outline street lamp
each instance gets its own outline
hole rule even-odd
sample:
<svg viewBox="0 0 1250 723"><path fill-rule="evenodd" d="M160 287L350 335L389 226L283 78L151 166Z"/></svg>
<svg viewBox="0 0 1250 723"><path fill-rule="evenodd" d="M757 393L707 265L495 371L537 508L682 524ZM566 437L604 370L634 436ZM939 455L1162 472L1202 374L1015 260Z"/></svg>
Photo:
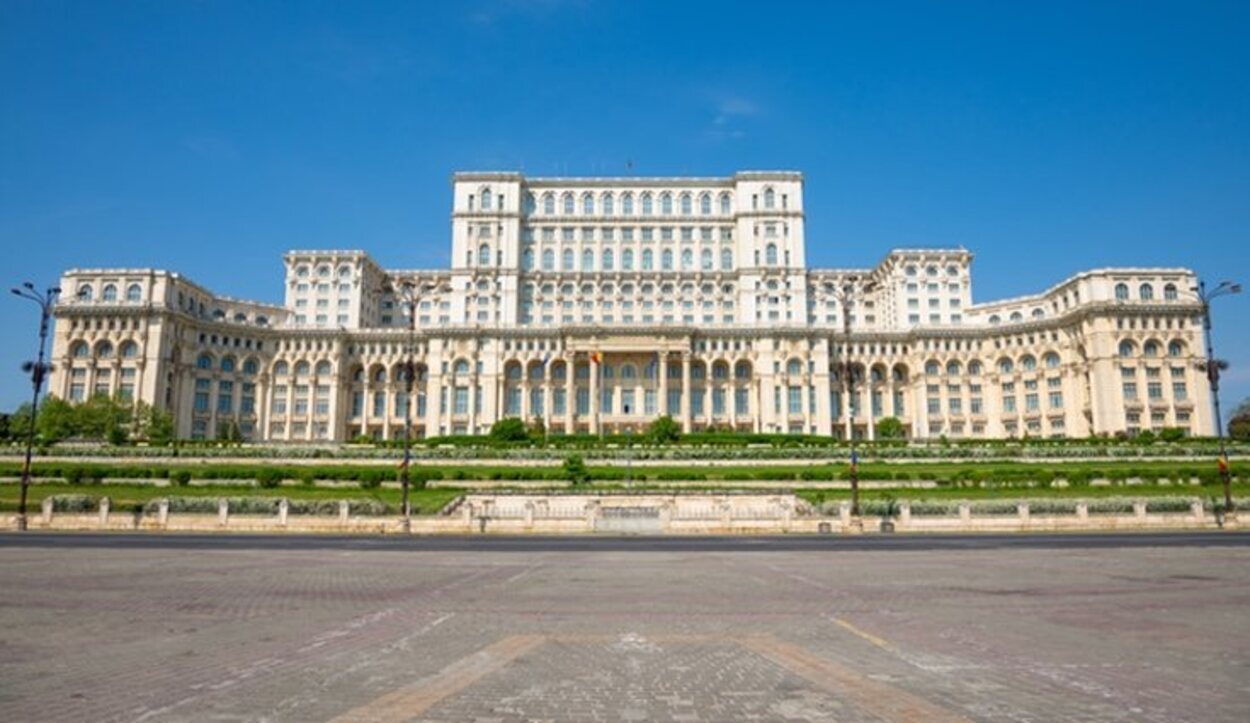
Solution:
<svg viewBox="0 0 1250 723"><path fill-rule="evenodd" d="M1225 280L1208 292L1204 282L1200 281L1198 286L1192 289L1197 295L1202 307L1204 333L1206 344L1206 356L1199 366L1206 374L1212 395L1220 457L1218 463L1224 491L1225 514L1234 513L1234 506L1231 493L1231 476L1225 444L1223 424L1220 410L1219 393L1219 380L1221 372L1228 368L1228 362L1215 358L1211 329L1210 301L1218 297L1240 293L1242 289L1240 284Z"/></svg>
<svg viewBox="0 0 1250 723"><path fill-rule="evenodd" d="M31 468L33 442L35 437L39 398L45 378L52 368L51 364L45 363L46 340L49 329L49 322L56 299L60 292L59 286L48 288L41 297L32 283L26 282L19 288L12 288L11 293L22 298L27 299L39 305L41 313L39 334L40 340L37 361L23 363L22 371L30 373L33 387L32 405L21 478L17 525L18 530L23 531L27 529L27 516L26 511Z"/></svg>
<svg viewBox="0 0 1250 723"><path fill-rule="evenodd" d="M851 334L850 311L857 297L871 292L875 287L875 282L869 280L857 285L857 279L851 276L841 286L834 289L832 294L842 307L843 333L842 374L845 393L845 405L849 430L849 438L851 449L850 479L852 496L851 503L851 515L858 518L859 512L859 495L858 462L854 429L854 412L852 396L854 390L853 367L851 356Z"/></svg>
<svg viewBox="0 0 1250 723"><path fill-rule="evenodd" d="M408 330L405 348L405 359L403 366L406 392L404 410L404 456L401 468L402 508L403 521L402 528L404 533L411 533L410 482L412 419L412 410L415 375L414 351L415 339L415 325L417 300L416 287L411 281L405 281L397 287L401 302L408 309Z"/></svg>

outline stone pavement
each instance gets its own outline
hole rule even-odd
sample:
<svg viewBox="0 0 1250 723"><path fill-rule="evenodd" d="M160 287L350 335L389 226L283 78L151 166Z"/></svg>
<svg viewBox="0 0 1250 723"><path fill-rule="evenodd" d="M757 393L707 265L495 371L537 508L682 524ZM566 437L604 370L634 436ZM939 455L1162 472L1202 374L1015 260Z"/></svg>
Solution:
<svg viewBox="0 0 1250 723"><path fill-rule="evenodd" d="M1246 721L1250 717L1250 550L1244 547L726 552L302 550L53 549L0 546L0 715L4 720L183 721L781 721Z"/></svg>

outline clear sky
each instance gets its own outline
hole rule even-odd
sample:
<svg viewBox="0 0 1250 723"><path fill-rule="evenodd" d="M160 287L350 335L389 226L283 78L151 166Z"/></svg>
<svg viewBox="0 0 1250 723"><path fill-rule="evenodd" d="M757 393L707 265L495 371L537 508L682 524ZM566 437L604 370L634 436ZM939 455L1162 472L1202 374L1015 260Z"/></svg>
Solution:
<svg viewBox="0 0 1250 723"><path fill-rule="evenodd" d="M1078 271L1110 265L1191 267L1209 280L1250 278L1250 2L1193 2L683 2L516 0L381 3L61 2L5 0L0 6L0 229L5 287L27 279L46 285L71 266L155 267L176 270L223 294L279 301L282 252L290 248L362 248L386 266L447 267L451 172L458 170L519 170L540 175L718 175L741 169L796 169L805 172L810 266L870 265L892 247L964 246L974 251L974 299L984 300L1039 291ZM17 366L32 355L37 322L33 305L8 296L0 305L0 408L12 408L30 392ZM1250 294L1221 302L1216 317L1218 350L1233 363L1223 395L1229 408L1250 393Z"/></svg>

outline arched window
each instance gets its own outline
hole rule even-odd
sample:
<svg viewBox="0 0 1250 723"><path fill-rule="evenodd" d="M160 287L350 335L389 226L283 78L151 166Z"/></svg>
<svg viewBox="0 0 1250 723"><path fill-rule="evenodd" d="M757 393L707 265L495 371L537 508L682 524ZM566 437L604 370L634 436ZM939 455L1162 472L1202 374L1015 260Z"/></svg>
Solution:
<svg viewBox="0 0 1250 723"><path fill-rule="evenodd" d="M535 259L535 255L532 248L526 248L522 253L522 268L526 270L532 270L534 267Z"/></svg>
<svg viewBox="0 0 1250 723"><path fill-rule="evenodd" d="M614 214L614 200L612 194L606 192L601 198L600 205L601 203L601 211L602 215L609 216Z"/></svg>
<svg viewBox="0 0 1250 723"><path fill-rule="evenodd" d="M1143 347L1143 355L1147 357L1155 357L1159 356L1160 346L1158 342L1153 340L1150 340L1145 343Z"/></svg>
<svg viewBox="0 0 1250 723"><path fill-rule="evenodd" d="M1001 317L997 315L991 315L988 320L990 325L997 325L1001 323Z"/></svg>
<svg viewBox="0 0 1250 723"><path fill-rule="evenodd" d="M1023 370L1028 371L1032 371L1036 369L1037 363L1035 358L1031 355L1026 355L1021 358L1020 362Z"/></svg>
<svg viewBox="0 0 1250 723"><path fill-rule="evenodd" d="M478 255L479 265L484 266L489 266L491 263L491 247L487 244L483 244L479 246Z"/></svg>
<svg viewBox="0 0 1250 723"><path fill-rule="evenodd" d="M729 374L729 370L727 362L723 361L716 361L712 367L712 378L718 380L724 380L728 378Z"/></svg>
<svg viewBox="0 0 1250 723"><path fill-rule="evenodd" d="M1044 317L1044 310L1040 308L1036 308L1032 310L1031 315L1034 318L1040 318Z"/></svg>
<svg viewBox="0 0 1250 723"><path fill-rule="evenodd" d="M800 360L796 358L792 358L787 362L786 373L791 376L796 376L802 374L802 364Z"/></svg>
<svg viewBox="0 0 1250 723"><path fill-rule="evenodd" d="M492 194L489 188L481 190L481 208L483 211L487 211L491 210L492 202Z"/></svg>
<svg viewBox="0 0 1250 723"><path fill-rule="evenodd" d="M1115 298L1118 300L1127 300L1129 295L1129 290L1127 284L1119 283L1115 287Z"/></svg>
<svg viewBox="0 0 1250 723"><path fill-rule="evenodd" d="M575 200L573 194L567 191L562 197L563 211L564 215L572 215L575 211Z"/></svg>
<svg viewBox="0 0 1250 723"><path fill-rule="evenodd" d="M102 300L107 301L116 301L117 297L117 287L113 284L107 284L103 287Z"/></svg>
<svg viewBox="0 0 1250 723"><path fill-rule="evenodd" d="M731 198L729 193L722 193L720 197L720 213L723 215L729 215L731 212Z"/></svg>
<svg viewBox="0 0 1250 723"><path fill-rule="evenodd" d="M661 269L667 271L673 269L673 255L672 250L666 249L662 251L661 262Z"/></svg>
<svg viewBox="0 0 1250 723"><path fill-rule="evenodd" d="M682 215L690 215L693 213L692 204L692 199L690 193L683 193L680 197L680 211Z"/></svg>
<svg viewBox="0 0 1250 723"><path fill-rule="evenodd" d="M581 266L581 271L594 271L594 252L590 249L586 249L582 251Z"/></svg>
<svg viewBox="0 0 1250 723"><path fill-rule="evenodd" d="M205 370L212 369L213 365L213 358L208 354L201 354L197 359L196 366L198 369Z"/></svg>
<svg viewBox="0 0 1250 723"><path fill-rule="evenodd" d="M734 373L735 379L744 380L751 378L751 366L749 362L745 361L739 361L734 368Z"/></svg>
<svg viewBox="0 0 1250 723"><path fill-rule="evenodd" d="M701 195L699 200L700 210L701 215L710 215L712 212L712 199L710 194L705 192Z"/></svg>
<svg viewBox="0 0 1250 723"><path fill-rule="evenodd" d="M123 358L135 358L138 354L138 345L132 341L125 341L120 346L120 356Z"/></svg>
<svg viewBox="0 0 1250 723"><path fill-rule="evenodd" d="M1139 298L1144 301L1153 300L1154 296L1152 284L1144 283L1139 286Z"/></svg>
<svg viewBox="0 0 1250 723"><path fill-rule="evenodd" d="M589 193L585 193L582 198L583 212L584 215L594 215L595 206L593 194Z"/></svg>
<svg viewBox="0 0 1250 723"><path fill-rule="evenodd" d="M1131 341L1125 340L1119 344L1118 350L1119 356L1125 358L1134 356L1135 346Z"/></svg>
<svg viewBox="0 0 1250 723"><path fill-rule="evenodd" d="M681 256L681 265L683 270L690 270L693 266L693 254L691 249L683 249Z"/></svg>
<svg viewBox="0 0 1250 723"><path fill-rule="evenodd" d="M635 364L626 363L621 365L620 376L623 379L635 379L637 375Z"/></svg>
<svg viewBox="0 0 1250 723"><path fill-rule="evenodd" d="M777 265L778 261L777 248L776 244L771 243L767 245L765 255L765 261L766 265L773 266Z"/></svg>
<svg viewBox="0 0 1250 723"><path fill-rule="evenodd" d="M1044 355L1043 359L1046 369L1057 369L1060 365L1060 358L1058 354L1054 352L1049 352Z"/></svg>
<svg viewBox="0 0 1250 723"><path fill-rule="evenodd" d="M234 315L233 320L238 323L246 323L246 316L243 312L238 312Z"/></svg>
<svg viewBox="0 0 1250 723"><path fill-rule="evenodd" d="M721 250L721 266L722 270L731 270L733 265L733 253L731 249L726 248Z"/></svg>
<svg viewBox="0 0 1250 723"><path fill-rule="evenodd" d="M714 269L714 259L712 251L709 249L703 249L700 255L701 261L700 265L702 270L709 271Z"/></svg>
<svg viewBox="0 0 1250 723"><path fill-rule="evenodd" d="M311 367L308 361L298 361L294 368L294 373L296 377L309 376Z"/></svg>
<svg viewBox="0 0 1250 723"><path fill-rule="evenodd" d="M255 375L258 370L258 364L257 360L253 358L246 359L242 366L242 373L246 375Z"/></svg>
<svg viewBox="0 0 1250 723"><path fill-rule="evenodd" d="M1008 358L999 359L998 365L999 373L1004 374L1010 374L1013 372L1014 366L1013 362Z"/></svg>
<svg viewBox="0 0 1250 723"><path fill-rule="evenodd" d="M376 383L385 383L387 380L387 374L386 369L382 367L377 367L372 374L372 380Z"/></svg>
<svg viewBox="0 0 1250 723"><path fill-rule="evenodd" d="M930 361L925 364L925 374L928 376L938 376L940 373L940 366L937 361Z"/></svg>
<svg viewBox="0 0 1250 723"><path fill-rule="evenodd" d="M235 360L232 356L227 356L222 358L220 365L221 372L233 372L235 369Z"/></svg>
<svg viewBox="0 0 1250 723"><path fill-rule="evenodd" d="M574 270L574 252L570 249L565 249L562 253L562 270L569 271Z"/></svg>
<svg viewBox="0 0 1250 723"><path fill-rule="evenodd" d="M624 193L621 199L621 210L623 215L632 216L634 212L634 202L632 193Z"/></svg>
<svg viewBox="0 0 1250 723"><path fill-rule="evenodd" d="M97 346L96 355L100 358L111 358L114 353L114 347L109 341L102 341Z"/></svg>
<svg viewBox="0 0 1250 723"><path fill-rule="evenodd" d="M286 376L289 372L289 366L287 362L279 360L281 361L276 362L273 369L274 376Z"/></svg>
<svg viewBox="0 0 1250 723"><path fill-rule="evenodd" d="M1178 299L1178 291L1175 284L1167 283L1164 288L1164 299L1168 301L1174 301Z"/></svg>
<svg viewBox="0 0 1250 723"><path fill-rule="evenodd" d="M961 365L956 361L947 362L946 371L947 376L959 376L961 373Z"/></svg>
<svg viewBox="0 0 1250 723"><path fill-rule="evenodd" d="M643 193L641 197L641 213L645 216L649 216L653 214L653 201L650 193Z"/></svg>
<svg viewBox="0 0 1250 723"><path fill-rule="evenodd" d="M86 342L78 341L73 344L71 348L71 356L75 358L87 358L90 354L90 350L88 345Z"/></svg>
<svg viewBox="0 0 1250 723"><path fill-rule="evenodd" d="M671 215L673 212L673 206L671 194L667 192L663 192L660 197L660 213L663 215Z"/></svg>
<svg viewBox="0 0 1250 723"><path fill-rule="evenodd" d="M766 209L771 209L775 208L775 191L770 187L765 189L764 194L764 205Z"/></svg>
<svg viewBox="0 0 1250 723"><path fill-rule="evenodd" d="M1011 312L1010 319L1011 322L1019 322L1023 320L1023 316L1020 311Z"/></svg>
<svg viewBox="0 0 1250 723"><path fill-rule="evenodd" d="M642 253L642 270L647 271L653 270L654 267L653 262L653 252L649 249L644 249Z"/></svg>
<svg viewBox="0 0 1250 723"><path fill-rule="evenodd" d="M976 360L974 360L968 363L968 374L973 377L979 377L982 373L982 363Z"/></svg>
<svg viewBox="0 0 1250 723"><path fill-rule="evenodd" d="M610 271L614 270L615 262L615 256L613 250L609 248L603 251L601 257L602 271Z"/></svg>
<svg viewBox="0 0 1250 723"><path fill-rule="evenodd" d="M549 215L555 215L555 197L553 193L547 192L543 197L543 213Z"/></svg>
<svg viewBox="0 0 1250 723"><path fill-rule="evenodd" d="M600 372L601 372L601 376L605 379L615 378L615 368L610 364L602 364Z"/></svg>
<svg viewBox="0 0 1250 723"><path fill-rule="evenodd" d="M142 296L142 287L138 284L131 284L127 287L126 296L126 300L129 302L137 302L141 300Z"/></svg>
<svg viewBox="0 0 1250 723"><path fill-rule="evenodd" d="M632 271L634 264L634 253L631 249L627 249L622 252L622 262L621 266L624 271Z"/></svg>
<svg viewBox="0 0 1250 723"><path fill-rule="evenodd" d="M78 299L84 301L91 301L93 297L93 290L91 286L87 285L83 285L78 288L77 297Z"/></svg>
<svg viewBox="0 0 1250 723"><path fill-rule="evenodd" d="M542 269L545 271L554 271L554 251L551 249L545 249L542 253Z"/></svg>
<svg viewBox="0 0 1250 723"><path fill-rule="evenodd" d="M455 362L453 369L453 374L457 376L466 375L469 373L469 367L470 369L469 361L465 359L460 359Z"/></svg>
<svg viewBox="0 0 1250 723"><path fill-rule="evenodd" d="M324 360L317 362L315 369L315 374L318 376L327 376L331 374L332 367L329 361Z"/></svg>
<svg viewBox="0 0 1250 723"><path fill-rule="evenodd" d="M535 213L537 204L536 199L533 193L527 193L524 202L524 211L526 215L531 215Z"/></svg>

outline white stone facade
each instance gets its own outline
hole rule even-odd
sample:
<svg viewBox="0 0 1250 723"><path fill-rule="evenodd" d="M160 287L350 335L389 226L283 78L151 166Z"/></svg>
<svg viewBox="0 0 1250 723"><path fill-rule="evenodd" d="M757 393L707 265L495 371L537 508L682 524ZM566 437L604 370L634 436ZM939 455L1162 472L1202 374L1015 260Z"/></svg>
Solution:
<svg viewBox="0 0 1250 723"><path fill-rule="evenodd" d="M221 297L174 273L149 269L69 270L57 310L51 394L77 401L102 392L171 409L182 437L212 438L234 423L252 440L303 442L400 437L409 411L416 436L481 433L500 417L540 418L553 433L637 430L667 412L689 430L716 428L873 438L877 419L897 416L913 438L1077 437L1178 426L1197 436L1213 433L1206 379L1198 370L1203 340L1193 272L1177 268L1104 269L1080 273L1034 296L973 304L968 250L892 250L872 269L807 269L802 176L792 172L743 172L727 178L530 178L514 173L464 173L453 176L452 264L446 271L385 270L362 251L294 251L287 253L284 304L278 306ZM408 409L402 368L410 347L417 365L412 404ZM849 397L844 370L848 361L855 371Z"/></svg>

